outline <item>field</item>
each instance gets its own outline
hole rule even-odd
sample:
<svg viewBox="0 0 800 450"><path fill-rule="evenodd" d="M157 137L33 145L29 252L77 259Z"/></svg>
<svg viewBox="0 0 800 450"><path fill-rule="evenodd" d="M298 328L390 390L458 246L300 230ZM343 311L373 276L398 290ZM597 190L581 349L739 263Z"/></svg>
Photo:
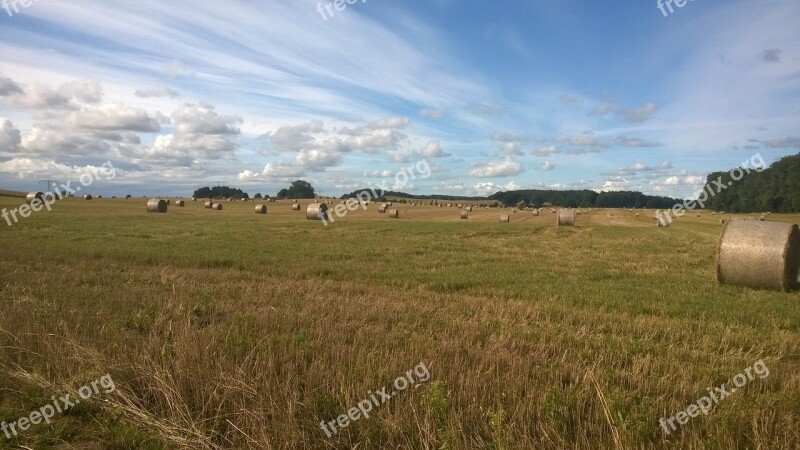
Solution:
<svg viewBox="0 0 800 450"><path fill-rule="evenodd" d="M253 202L225 202L223 211L204 210L201 202L187 202L185 209L171 206L168 214L146 214L144 199L67 199L10 227L0 221L0 420L11 423L108 372L117 387L8 439L0 433L0 448L150 448L479 449L800 448L800 296L717 284L715 277L715 254L721 228L719 214L680 218L670 228L657 229L650 211L597 210L576 217L577 227L555 227L555 214L511 213L511 224L498 223L499 209L476 209L463 221L456 208L398 206L401 219L391 220L373 204L325 226L305 219L305 211L291 211L290 202L269 203L267 216L253 214ZM332 420L422 362L431 378L402 392L329 438L319 424ZM770 370L667 436L658 419L671 417L761 359ZM0 195L0 209L18 207L23 199ZM771 215L770 220L800 222L800 216Z"/></svg>

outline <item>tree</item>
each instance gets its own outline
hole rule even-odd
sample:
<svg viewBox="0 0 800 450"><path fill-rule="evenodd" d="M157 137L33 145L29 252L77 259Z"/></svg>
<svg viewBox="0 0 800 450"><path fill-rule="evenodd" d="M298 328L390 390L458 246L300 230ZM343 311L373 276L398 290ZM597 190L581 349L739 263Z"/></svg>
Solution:
<svg viewBox="0 0 800 450"><path fill-rule="evenodd" d="M295 180L288 189L283 189L279 191L277 196L280 198L291 199L312 199L316 198L315 190L311 184L302 180Z"/></svg>
<svg viewBox="0 0 800 450"><path fill-rule="evenodd" d="M254 195L254 199L260 199L262 198L262 194L261 193L257 193Z"/></svg>

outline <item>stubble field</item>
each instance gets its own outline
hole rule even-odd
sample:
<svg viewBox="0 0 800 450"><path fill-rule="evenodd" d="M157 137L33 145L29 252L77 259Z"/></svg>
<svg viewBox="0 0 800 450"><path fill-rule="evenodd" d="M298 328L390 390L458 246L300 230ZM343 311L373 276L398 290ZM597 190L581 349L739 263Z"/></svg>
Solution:
<svg viewBox="0 0 800 450"><path fill-rule="evenodd" d="M721 228L719 215L677 219L671 228L657 229L651 211L596 210L576 217L577 227L555 228L555 214L511 213L511 224L498 223L499 209L476 209L463 221L456 208L398 206L401 219L390 219L373 204L325 226L305 219L305 210L292 212L289 200L268 204L268 215L255 215L253 202L223 202L223 211L209 211L198 201L162 214L145 213L145 199L69 199L11 226L0 223L0 421L13 422L108 372L117 388L8 439L0 433L0 448L357 448L452 449L581 448L799 448L800 439L800 295L717 285L715 277L716 249ZM329 437L319 428L422 362L431 376ZM770 370L667 436L658 421L673 415L761 359ZM24 199L0 196L0 208L17 208ZM769 220L800 222L800 216L772 215Z"/></svg>

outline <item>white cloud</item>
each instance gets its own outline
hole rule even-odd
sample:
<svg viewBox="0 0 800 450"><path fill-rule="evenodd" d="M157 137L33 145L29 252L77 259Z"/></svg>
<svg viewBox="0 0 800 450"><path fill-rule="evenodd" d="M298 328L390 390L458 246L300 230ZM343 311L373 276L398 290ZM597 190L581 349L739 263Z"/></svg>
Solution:
<svg viewBox="0 0 800 450"><path fill-rule="evenodd" d="M521 164L508 158L500 161L491 161L475 164L469 174L471 176L481 178L496 177L513 176L518 175L523 172L523 168Z"/></svg>
<svg viewBox="0 0 800 450"><path fill-rule="evenodd" d="M160 97L175 98L180 97L180 94L176 91L170 88L165 85L160 85L151 88L140 90L135 91L134 95L138 97L147 98L156 97Z"/></svg>
<svg viewBox="0 0 800 450"><path fill-rule="evenodd" d="M438 158L451 156L450 153L445 152L442 148L440 141L436 140L431 140L422 149L417 152L418 155L423 157Z"/></svg>
<svg viewBox="0 0 800 450"><path fill-rule="evenodd" d="M540 169L544 171L549 171L553 170L556 166L556 165L547 161L541 162Z"/></svg>

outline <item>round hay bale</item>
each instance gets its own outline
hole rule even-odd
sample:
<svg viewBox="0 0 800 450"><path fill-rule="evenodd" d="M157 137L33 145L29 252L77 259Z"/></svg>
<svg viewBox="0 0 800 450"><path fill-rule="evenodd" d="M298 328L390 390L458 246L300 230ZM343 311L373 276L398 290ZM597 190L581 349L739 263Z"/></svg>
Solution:
<svg viewBox="0 0 800 450"><path fill-rule="evenodd" d="M800 289L800 280L798 274L800 267L800 232L796 224L735 219L728 221L724 228L720 239L717 262L717 278L720 283L733 284L759 289L772 289L786 291Z"/></svg>
<svg viewBox="0 0 800 450"><path fill-rule="evenodd" d="M500 215L499 222L502 223L509 223L510 221L510 215L506 214L502 215Z"/></svg>
<svg viewBox="0 0 800 450"><path fill-rule="evenodd" d="M204 208L207 209L212 209L214 204L210 201L204 203Z"/></svg>
<svg viewBox="0 0 800 450"><path fill-rule="evenodd" d="M640 214L639 213L635 213L635 217L640 217Z"/></svg>
<svg viewBox="0 0 800 450"><path fill-rule="evenodd" d="M147 203L146 207L146 211L150 213L166 213L168 209L168 203L162 199L152 198Z"/></svg>
<svg viewBox="0 0 800 450"><path fill-rule="evenodd" d="M267 214L267 207L264 205L256 205L255 208L255 213L258 214Z"/></svg>
<svg viewBox="0 0 800 450"><path fill-rule="evenodd" d="M223 209L223 205L220 203L216 203L214 204L213 204L211 209L219 211Z"/></svg>
<svg viewBox="0 0 800 450"><path fill-rule="evenodd" d="M294 205L295 204L298 204L298 200L294 199L296 200L293 200Z"/></svg>
<svg viewBox="0 0 800 450"><path fill-rule="evenodd" d="M540 212L541 211L534 209L532 213L532 215L538 217L540 213Z"/></svg>
<svg viewBox="0 0 800 450"><path fill-rule="evenodd" d="M465 211L472 212L473 208L472 206L468 206L464 209L467 210Z"/></svg>
<svg viewBox="0 0 800 450"><path fill-rule="evenodd" d="M195 199L194 196L191 200L192 202L196 202L198 201L196 197Z"/></svg>
<svg viewBox="0 0 800 450"><path fill-rule="evenodd" d="M563 209L559 209L557 213L557 226L574 226L575 222L575 217L574 210Z"/></svg>
<svg viewBox="0 0 800 450"><path fill-rule="evenodd" d="M306 216L307 220L328 220L328 208L327 204L323 203L314 203L307 206Z"/></svg>
<svg viewBox="0 0 800 450"><path fill-rule="evenodd" d="M393 202L388 202L386 203L389 207L393 206Z"/></svg>
<svg viewBox="0 0 800 450"><path fill-rule="evenodd" d="M185 206L185 202L182 200L178 200L175 202L175 206L179 207L183 207ZM169 202L168 203L169 205Z"/></svg>
<svg viewBox="0 0 800 450"><path fill-rule="evenodd" d="M292 210L296 211L300 211L301 209L300 205L296 203L295 202L292 206Z"/></svg>
<svg viewBox="0 0 800 450"><path fill-rule="evenodd" d="M386 213L387 210L389 205L387 203L383 203L379 208L378 212L381 213Z"/></svg>
<svg viewBox="0 0 800 450"><path fill-rule="evenodd" d="M26 197L26 203L29 204L36 200L39 200L39 202L44 203L44 193L40 192L31 192L33 193L29 193Z"/></svg>
<svg viewBox="0 0 800 450"><path fill-rule="evenodd" d="M449 203L445 206L450 207L452 207L452 205L453 204Z"/></svg>
<svg viewBox="0 0 800 450"><path fill-rule="evenodd" d="M395 218L395 219L399 218L399 210L395 209L391 209L387 211L390 218Z"/></svg>
<svg viewBox="0 0 800 450"><path fill-rule="evenodd" d="M666 214L662 214L655 217L655 218L657 222L657 227L662 228L670 227L671 225L671 221L669 220L669 216Z"/></svg>
<svg viewBox="0 0 800 450"><path fill-rule="evenodd" d="M97 195L97 197L98 199L102 199L104 197L101 195Z"/></svg>
<svg viewBox="0 0 800 450"><path fill-rule="evenodd" d="M765 222L766 220L766 215L762 214L759 218L760 223L761 222Z"/></svg>
<svg viewBox="0 0 800 450"><path fill-rule="evenodd" d="M517 213L518 211L516 207L514 208L512 208L512 213Z"/></svg>
<svg viewBox="0 0 800 450"><path fill-rule="evenodd" d="M460 218L460 219L464 220L469 218L469 212L467 211L461 211Z"/></svg>
<svg viewBox="0 0 800 450"><path fill-rule="evenodd" d="M86 200L91 200L93 199L92 195L88 194L86 194L82 197Z"/></svg>
<svg viewBox="0 0 800 450"><path fill-rule="evenodd" d="M171 205L171 201L168 199L167 198L166 203L168 206Z"/></svg>

